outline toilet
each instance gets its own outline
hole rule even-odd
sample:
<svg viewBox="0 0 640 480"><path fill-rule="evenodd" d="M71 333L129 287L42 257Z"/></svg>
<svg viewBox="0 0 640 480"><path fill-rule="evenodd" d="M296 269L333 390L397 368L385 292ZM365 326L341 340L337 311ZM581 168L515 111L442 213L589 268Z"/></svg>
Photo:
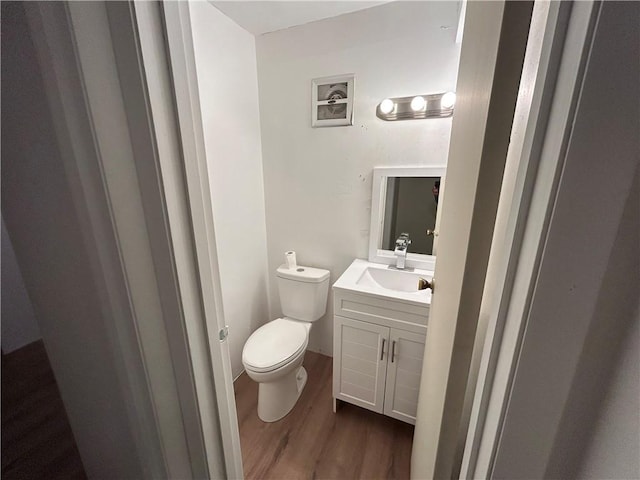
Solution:
<svg viewBox="0 0 640 480"><path fill-rule="evenodd" d="M311 267L297 266L291 269L284 265L277 269L277 281L283 314L282 318L275 319L259 328L249 337L244 346L242 356L243 365L248 376L259 384L258 397L258 417L265 422L274 422L286 416L294 407L307 381L307 373L302 365L312 323L322 317L326 311L330 271Z"/></svg>

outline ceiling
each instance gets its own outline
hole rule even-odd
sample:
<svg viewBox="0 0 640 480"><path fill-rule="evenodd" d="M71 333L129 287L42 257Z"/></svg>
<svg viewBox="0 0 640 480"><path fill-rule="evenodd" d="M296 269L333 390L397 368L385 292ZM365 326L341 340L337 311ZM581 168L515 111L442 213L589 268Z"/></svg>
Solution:
<svg viewBox="0 0 640 480"><path fill-rule="evenodd" d="M255 35L259 35L295 26L360 10L387 3L390 1L367 1L363 0L353 1L235 1L221 1L209 0L213 5L239 25Z"/></svg>

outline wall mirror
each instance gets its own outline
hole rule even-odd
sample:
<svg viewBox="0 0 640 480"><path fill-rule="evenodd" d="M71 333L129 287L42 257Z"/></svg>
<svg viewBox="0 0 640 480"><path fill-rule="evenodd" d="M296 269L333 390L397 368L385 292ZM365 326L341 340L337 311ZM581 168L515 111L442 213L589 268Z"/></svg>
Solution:
<svg viewBox="0 0 640 480"><path fill-rule="evenodd" d="M406 259L406 267L434 270L437 245L437 233L438 203L444 184L445 166L426 167L374 167L373 180L370 238L369 249L369 261L386 264L396 264L396 258L394 254L395 242L401 233L409 233L411 241Z"/></svg>

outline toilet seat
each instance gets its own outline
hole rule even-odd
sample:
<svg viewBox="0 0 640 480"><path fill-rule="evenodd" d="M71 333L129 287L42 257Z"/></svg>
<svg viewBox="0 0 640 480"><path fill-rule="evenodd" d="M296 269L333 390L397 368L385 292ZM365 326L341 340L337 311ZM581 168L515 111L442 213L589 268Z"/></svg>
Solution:
<svg viewBox="0 0 640 480"><path fill-rule="evenodd" d="M275 370L291 362L304 352L308 343L308 328L302 323L285 318L279 318L262 326L251 335L245 344L242 356L242 361L246 369L256 372L267 372Z"/></svg>

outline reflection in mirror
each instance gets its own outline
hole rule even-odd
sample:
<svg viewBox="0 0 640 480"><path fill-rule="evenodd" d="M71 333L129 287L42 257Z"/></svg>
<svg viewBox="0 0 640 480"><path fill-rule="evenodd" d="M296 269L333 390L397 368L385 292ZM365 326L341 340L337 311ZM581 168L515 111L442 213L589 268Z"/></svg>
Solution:
<svg viewBox="0 0 640 480"><path fill-rule="evenodd" d="M433 249L433 235L427 235L426 230L434 230L435 226L441 177L387 177L385 188L383 233L381 249L386 250L394 250L396 239L403 233L408 233L411 240L409 252L428 255L432 255Z"/></svg>
<svg viewBox="0 0 640 480"><path fill-rule="evenodd" d="M392 265L397 265L399 257L395 253L395 240L403 233L408 233L411 241L406 253L405 266L409 268L418 268L434 271L437 248L437 237L427 235L426 230L438 230L439 215L437 210L439 194L445 182L446 166L426 166L375 167L373 172L371 218L368 258L370 262Z"/></svg>

